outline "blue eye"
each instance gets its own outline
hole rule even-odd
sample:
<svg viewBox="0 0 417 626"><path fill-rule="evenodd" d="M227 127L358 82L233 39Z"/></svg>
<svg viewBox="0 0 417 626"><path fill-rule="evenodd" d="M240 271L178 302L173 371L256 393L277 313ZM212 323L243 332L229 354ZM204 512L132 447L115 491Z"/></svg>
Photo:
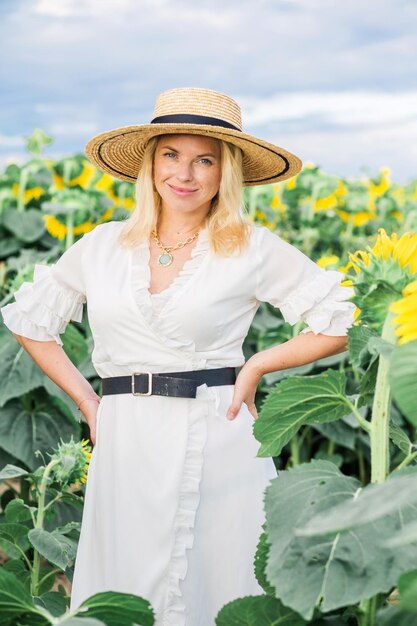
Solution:
<svg viewBox="0 0 417 626"><path fill-rule="evenodd" d="M173 155L176 156L176 153L171 152L169 153L165 153L164 156L169 156Z"/></svg>
<svg viewBox="0 0 417 626"><path fill-rule="evenodd" d="M209 159L205 158L202 158L201 161L206 161L210 166L212 163Z"/></svg>

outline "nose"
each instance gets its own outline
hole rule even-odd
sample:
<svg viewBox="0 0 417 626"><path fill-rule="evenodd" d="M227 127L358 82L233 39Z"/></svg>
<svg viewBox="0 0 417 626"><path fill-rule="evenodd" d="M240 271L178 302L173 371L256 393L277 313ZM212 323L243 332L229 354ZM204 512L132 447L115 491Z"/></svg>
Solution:
<svg viewBox="0 0 417 626"><path fill-rule="evenodd" d="M190 164L183 162L185 163L179 164L178 163L178 168L176 172L176 176L179 181L184 182L192 180L193 178L192 168Z"/></svg>

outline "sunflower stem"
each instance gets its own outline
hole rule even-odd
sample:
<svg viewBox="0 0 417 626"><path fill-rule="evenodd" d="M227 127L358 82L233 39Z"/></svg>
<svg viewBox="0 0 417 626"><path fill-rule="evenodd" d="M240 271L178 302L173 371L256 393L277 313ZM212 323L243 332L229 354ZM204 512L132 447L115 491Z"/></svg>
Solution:
<svg viewBox="0 0 417 626"><path fill-rule="evenodd" d="M28 180L28 172L26 168L22 167L20 173L18 193L18 201L17 212L24 212L25 208L25 204L24 200L26 188Z"/></svg>
<svg viewBox="0 0 417 626"><path fill-rule="evenodd" d="M45 507L45 499L49 476L54 466L58 464L59 460L53 460L46 466L39 488L39 495L38 508L35 526L36 529L42 529L43 527ZM31 592L33 596L38 595L39 585L40 563L40 553L34 548L34 553L33 566L31 576Z"/></svg>
<svg viewBox="0 0 417 626"><path fill-rule="evenodd" d="M382 354L380 354L375 391L372 410L371 427L370 437L371 441L371 483L383 483L386 479L390 469L389 456L389 428L391 397L391 389L388 381L389 359ZM393 313L388 311L384 324L382 332L382 338L388 342L394 344L397 342L394 334Z"/></svg>

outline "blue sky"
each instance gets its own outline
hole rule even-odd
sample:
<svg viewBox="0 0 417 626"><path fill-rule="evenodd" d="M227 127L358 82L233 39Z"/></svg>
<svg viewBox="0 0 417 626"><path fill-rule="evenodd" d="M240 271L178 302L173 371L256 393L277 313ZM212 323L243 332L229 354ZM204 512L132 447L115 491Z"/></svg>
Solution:
<svg viewBox="0 0 417 626"><path fill-rule="evenodd" d="M314 162L330 173L348 177L376 174L383 165L392 169L392 179L402 183L417 177L417 0L213 0L203 3L193 0L1 0L0 7L0 38L4 62L0 71L3 96L0 111L0 168L9 162L26 160L24 138L38 126L55 139L45 152L52 159L83 151L88 139L104 130L150 122L156 95L173 87L205 87L227 93L241 104L244 130L289 149L306 162Z"/></svg>

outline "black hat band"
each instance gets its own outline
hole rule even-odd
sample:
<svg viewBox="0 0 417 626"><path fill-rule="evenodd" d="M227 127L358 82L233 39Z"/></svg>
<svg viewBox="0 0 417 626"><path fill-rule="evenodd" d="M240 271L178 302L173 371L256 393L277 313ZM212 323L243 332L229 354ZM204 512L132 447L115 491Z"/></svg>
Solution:
<svg viewBox="0 0 417 626"><path fill-rule="evenodd" d="M156 117L151 120L151 124L178 123L187 123L205 125L211 125L218 126L235 130L242 132L241 129L228 122L218 118L191 114L174 114L170 115L165 115Z"/></svg>

